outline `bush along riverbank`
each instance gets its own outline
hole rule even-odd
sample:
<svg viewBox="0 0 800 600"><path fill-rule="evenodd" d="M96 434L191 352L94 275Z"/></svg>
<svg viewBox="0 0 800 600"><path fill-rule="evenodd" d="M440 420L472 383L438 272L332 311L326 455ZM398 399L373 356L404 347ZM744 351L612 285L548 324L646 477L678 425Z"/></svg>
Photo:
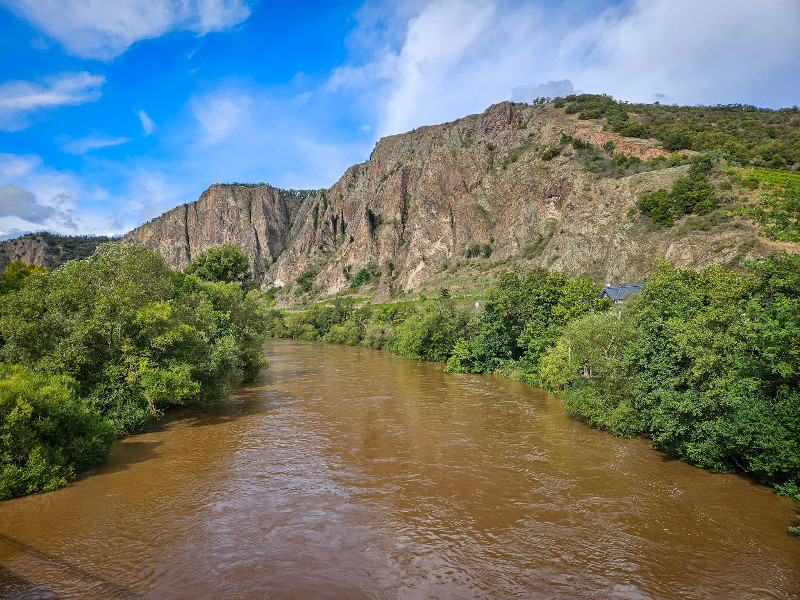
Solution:
<svg viewBox="0 0 800 600"><path fill-rule="evenodd" d="M445 288L435 297L383 305L360 304L354 298L339 298L314 305L302 313L271 310L267 316L269 335L377 348L418 359L445 362L450 373L497 373L549 389L562 397L566 411L590 425L623 436L649 437L656 449L710 471L747 473L797 501L800 477L800 255L781 254L749 265L742 272L715 266L701 271L675 269L664 261L656 262L637 296L613 308L588 277L574 279L541 269L502 273L482 298L453 299ZM800 527L793 526L792 533L800 536Z"/></svg>
<svg viewBox="0 0 800 600"><path fill-rule="evenodd" d="M161 256L143 246L109 243L101 245L89 259L69 262L53 272L12 262L3 275L0 306L0 499L56 489L80 471L101 463L113 441L120 435L137 432L171 407L216 402L225 399L230 384L254 379L265 365L261 350L266 322L266 305L260 293L249 289L239 261L230 261L237 249L201 256L184 273L170 270ZM207 268L219 257L226 259L220 269Z"/></svg>

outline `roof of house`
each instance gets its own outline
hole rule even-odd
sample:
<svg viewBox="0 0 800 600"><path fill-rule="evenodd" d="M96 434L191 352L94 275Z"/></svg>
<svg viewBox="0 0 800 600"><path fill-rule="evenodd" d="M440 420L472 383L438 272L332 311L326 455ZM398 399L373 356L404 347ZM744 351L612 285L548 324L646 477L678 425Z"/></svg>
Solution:
<svg viewBox="0 0 800 600"><path fill-rule="evenodd" d="M607 297L613 301L623 301L632 295L639 292L642 284L640 281L639 283L633 284L607 285L603 287L599 295L600 298Z"/></svg>

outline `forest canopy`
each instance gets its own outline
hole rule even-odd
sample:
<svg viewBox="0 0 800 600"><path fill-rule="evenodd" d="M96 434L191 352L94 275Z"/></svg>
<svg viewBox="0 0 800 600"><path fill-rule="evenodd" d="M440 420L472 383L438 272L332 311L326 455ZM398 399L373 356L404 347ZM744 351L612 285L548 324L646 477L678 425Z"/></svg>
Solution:
<svg viewBox="0 0 800 600"><path fill-rule="evenodd" d="M259 291L247 291L239 283L206 281L196 276L171 270L160 255L144 246L105 243L88 259L69 262L53 272L11 265L5 272L0 319L0 499L57 488L81 470L101 462L115 436L138 431L170 407L219 401L231 384L255 378L264 365L261 349L266 308Z"/></svg>

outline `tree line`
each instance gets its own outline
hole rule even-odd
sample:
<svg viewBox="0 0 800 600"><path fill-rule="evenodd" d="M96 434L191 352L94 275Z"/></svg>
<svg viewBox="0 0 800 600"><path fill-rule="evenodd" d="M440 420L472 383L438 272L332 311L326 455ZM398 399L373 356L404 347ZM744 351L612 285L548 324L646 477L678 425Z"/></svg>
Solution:
<svg viewBox="0 0 800 600"><path fill-rule="evenodd" d="M295 313L272 309L267 318L270 335L378 348L414 358L443 362L450 373L497 373L549 389L561 396L566 411L591 425L622 436L651 438L654 448L698 466L717 472L738 472L750 475L797 500L800 480L800 256L784 253L746 265L743 271L714 266L700 271L676 269L664 261L655 262L639 294L618 307L599 297L599 288L587 277L572 278L542 269L502 272L482 298L453 299L445 288L438 295L413 301L380 305L359 305L354 298L337 298Z"/></svg>
<svg viewBox="0 0 800 600"><path fill-rule="evenodd" d="M248 262L238 249L232 247L213 249L198 256L184 272L171 270L160 255L144 246L105 243L88 259L68 262L55 271L13 263L1 274L0 286L0 500L53 489L63 485L78 472L101 463L116 437L141 430L171 407L201 404L223 400L231 384L255 378L265 365L261 349L264 334L266 306L259 292L247 288Z"/></svg>

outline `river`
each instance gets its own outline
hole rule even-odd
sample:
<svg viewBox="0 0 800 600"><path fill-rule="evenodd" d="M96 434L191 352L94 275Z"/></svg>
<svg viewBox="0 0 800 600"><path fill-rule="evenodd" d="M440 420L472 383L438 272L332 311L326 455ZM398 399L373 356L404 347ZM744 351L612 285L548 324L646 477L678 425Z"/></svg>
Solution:
<svg viewBox="0 0 800 600"><path fill-rule="evenodd" d="M151 431L117 441L104 465L59 491L0 503L0 597L18 599L51 598L332 598L493 598L797 598L800 593L800 541L787 535L796 506L746 478L708 473L654 452L646 440L625 440L589 428L565 416L559 401L540 390L496 377L444 374L441 365L419 362L373 350L278 339L265 347L272 365L261 384L238 387L229 405L202 413L178 412Z"/></svg>

